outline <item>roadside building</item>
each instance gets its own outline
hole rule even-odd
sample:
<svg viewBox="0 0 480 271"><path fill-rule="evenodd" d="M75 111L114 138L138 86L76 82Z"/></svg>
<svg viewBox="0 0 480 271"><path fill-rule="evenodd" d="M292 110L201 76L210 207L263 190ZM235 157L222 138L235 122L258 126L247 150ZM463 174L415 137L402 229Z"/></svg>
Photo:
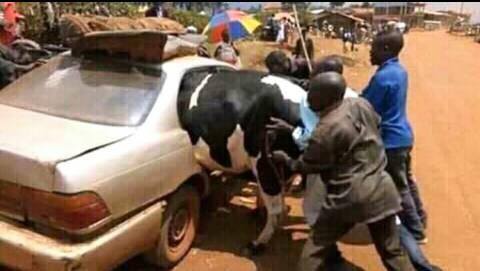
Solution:
<svg viewBox="0 0 480 271"><path fill-rule="evenodd" d="M398 22L405 22L408 24L419 14L425 11L425 2L373 2L374 7L373 22L375 24L383 24L391 21Z"/></svg>
<svg viewBox="0 0 480 271"><path fill-rule="evenodd" d="M333 26L337 37L340 36L340 29L351 30L355 29L355 27L360 25L365 24L365 20L356 17L345 13L340 11L332 10L325 10L325 11L315 16L315 22L320 29L324 22L328 22L328 24Z"/></svg>
<svg viewBox="0 0 480 271"><path fill-rule="evenodd" d="M374 10L373 8L346 8L344 11L346 14L362 19L366 22L370 24L374 23L373 22Z"/></svg>
<svg viewBox="0 0 480 271"><path fill-rule="evenodd" d="M282 3L280 2L266 2L262 4L261 8L262 12L266 13L270 13L274 14L282 11Z"/></svg>

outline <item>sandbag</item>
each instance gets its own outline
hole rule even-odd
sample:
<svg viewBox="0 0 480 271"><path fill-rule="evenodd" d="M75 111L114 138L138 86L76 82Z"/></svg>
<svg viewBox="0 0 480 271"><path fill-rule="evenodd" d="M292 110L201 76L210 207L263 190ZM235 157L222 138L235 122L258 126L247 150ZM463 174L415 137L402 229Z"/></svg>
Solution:
<svg viewBox="0 0 480 271"><path fill-rule="evenodd" d="M83 36L88 33L92 31L88 23L88 19L83 17L67 14L61 18L59 26L60 38L63 44L70 46L77 41Z"/></svg>
<svg viewBox="0 0 480 271"><path fill-rule="evenodd" d="M86 54L104 54L115 57L127 57L128 59L137 60L148 62L162 62L173 58L191 55L196 55L198 44L192 41L200 41L205 39L188 35L185 38L172 36L156 30L131 30L127 31L108 31L88 33L72 46L72 55L79 56Z"/></svg>
<svg viewBox="0 0 480 271"><path fill-rule="evenodd" d="M164 49L168 36L162 33L145 30L146 31L110 31L86 33L79 41L73 44L72 51L72 55L77 56L88 53L103 53L111 56L122 55L126 55L129 59L140 60L150 62L162 62Z"/></svg>
<svg viewBox="0 0 480 271"><path fill-rule="evenodd" d="M162 59L164 61L175 58L179 57L195 55L197 54L198 44L193 43L187 40L177 37L172 36L168 36L168 39L166 44L164 48Z"/></svg>
<svg viewBox="0 0 480 271"><path fill-rule="evenodd" d="M180 33L185 33L186 31L183 25L175 21L165 18L147 18L133 19L125 17L111 17L95 16L89 17L73 15L64 15L60 21L60 37L63 43L68 46L72 46L76 42L83 36L88 33L100 31L118 31L141 30L150 30Z"/></svg>

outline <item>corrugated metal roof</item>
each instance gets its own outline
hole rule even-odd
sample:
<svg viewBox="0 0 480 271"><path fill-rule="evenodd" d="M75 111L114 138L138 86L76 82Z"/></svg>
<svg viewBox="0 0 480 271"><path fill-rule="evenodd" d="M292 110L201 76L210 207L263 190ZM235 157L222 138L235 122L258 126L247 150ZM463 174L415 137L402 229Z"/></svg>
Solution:
<svg viewBox="0 0 480 271"><path fill-rule="evenodd" d="M319 19L328 16L333 15L337 15L348 18L354 21L361 23L365 22L364 21L363 19L350 15L346 14L342 12L336 11L324 11L324 12L319 14L317 17Z"/></svg>
<svg viewBox="0 0 480 271"><path fill-rule="evenodd" d="M266 2L262 4L262 8L263 10L274 9L281 9L282 7L282 6L281 2Z"/></svg>

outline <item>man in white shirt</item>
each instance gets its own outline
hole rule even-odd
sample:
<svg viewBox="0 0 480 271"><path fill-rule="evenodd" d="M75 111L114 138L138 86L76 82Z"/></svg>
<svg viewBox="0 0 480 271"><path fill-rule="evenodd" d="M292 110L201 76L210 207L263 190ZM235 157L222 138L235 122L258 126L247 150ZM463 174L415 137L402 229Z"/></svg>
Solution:
<svg viewBox="0 0 480 271"><path fill-rule="evenodd" d="M319 121L318 115L311 110L309 106L306 98L300 103L300 113L303 125L295 128L283 121L278 119L272 119L273 124L266 127L276 130L287 131L291 133L294 140L298 147L303 151L307 146L309 140ZM326 189L325 185L321 180L319 174L311 175L307 178L307 188L303 204L304 213L307 224L313 226L317 220L321 206L321 199L325 197ZM407 253L416 271L442 271L439 267L432 265L425 256L413 237L400 222L398 218L396 219L400 234L400 243ZM342 60L339 56L333 55L326 57L316 64L312 72L312 78L319 74L333 71L343 75L343 64ZM358 94L353 90L347 87L343 98L357 98ZM332 254L330 259L336 263L341 264L343 259L341 254Z"/></svg>
<svg viewBox="0 0 480 271"><path fill-rule="evenodd" d="M304 150L312 133L314 130L319 120L317 115L309 107L306 97L301 101L300 108L300 114L303 125L304 126L294 127L280 119L272 118L272 125L266 127L270 129L290 132L295 142L300 149ZM321 73L330 72L336 72L343 75L343 62L340 56L332 55L324 58L319 62L314 65L311 77L313 77ZM355 91L348 87L346 88L344 98L355 98L359 96Z"/></svg>

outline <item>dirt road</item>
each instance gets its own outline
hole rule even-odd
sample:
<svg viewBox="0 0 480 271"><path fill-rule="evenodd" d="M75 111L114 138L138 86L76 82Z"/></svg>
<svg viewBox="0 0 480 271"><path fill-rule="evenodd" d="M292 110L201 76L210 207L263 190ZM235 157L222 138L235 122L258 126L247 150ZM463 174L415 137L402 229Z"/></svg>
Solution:
<svg viewBox="0 0 480 271"><path fill-rule="evenodd" d="M478 256L480 237L480 169L477 162L480 155L479 133L480 113L480 46L469 39L454 37L438 32L432 33L412 33L403 59L410 73L410 115L416 134L415 158L414 165L431 218L429 233L430 243L426 248L431 258L449 270L477 270L480 263Z"/></svg>
<svg viewBox="0 0 480 271"><path fill-rule="evenodd" d="M480 46L467 39L450 36L442 32L414 32L408 35L406 48L401 58L410 73L409 114L415 130L416 140L414 155L414 168L430 218L430 225L428 229L429 244L424 248L432 261L447 270L458 271L476 271L480 265L478 254L480 239L480 144ZM200 238L197 245L175 270L179 271L202 270L216 271L225 270L245 271L256 270L269 270L282 271L293 270L303 245L306 229L302 222L299 199L287 200L294 207L284 230L277 235L265 255L251 260L242 256L240 250L261 228L248 216L249 204L239 204L238 197L228 209L212 213L204 219ZM365 247L341 245L346 258L365 270L370 271L383 270L372 246ZM370 68L355 69L349 68L345 74L353 88L362 89L374 69ZM135 259L117 270L156 270L147 266L141 260Z"/></svg>

